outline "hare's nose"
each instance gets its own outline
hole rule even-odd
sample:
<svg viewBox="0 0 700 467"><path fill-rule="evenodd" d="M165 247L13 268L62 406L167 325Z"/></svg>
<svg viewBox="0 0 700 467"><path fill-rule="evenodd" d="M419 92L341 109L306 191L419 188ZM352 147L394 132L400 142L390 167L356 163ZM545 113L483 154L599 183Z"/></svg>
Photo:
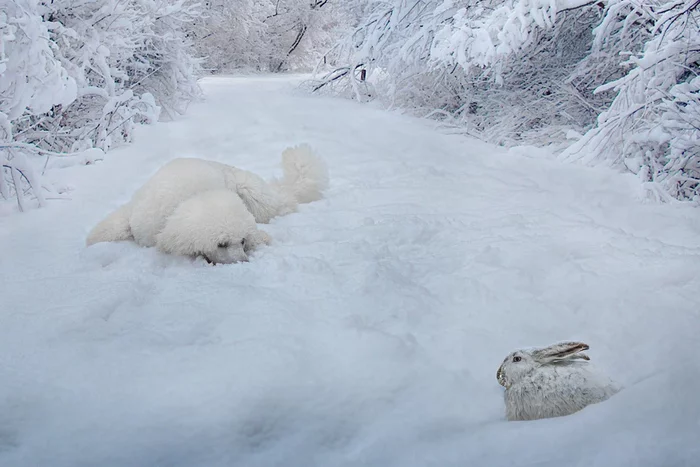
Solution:
<svg viewBox="0 0 700 467"><path fill-rule="evenodd" d="M498 370L496 376L496 378L499 384L505 387L506 386L505 381L505 379L503 373L503 369L501 365Z"/></svg>

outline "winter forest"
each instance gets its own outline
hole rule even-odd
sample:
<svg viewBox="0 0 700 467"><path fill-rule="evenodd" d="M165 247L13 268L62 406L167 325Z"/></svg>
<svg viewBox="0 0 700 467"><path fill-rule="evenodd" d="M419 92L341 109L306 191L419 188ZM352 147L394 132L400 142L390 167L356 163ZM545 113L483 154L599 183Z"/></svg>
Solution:
<svg viewBox="0 0 700 467"><path fill-rule="evenodd" d="M439 121L444 128L504 146L525 145L546 146L565 160L607 165L634 173L658 201L698 201L700 194L700 26L700 2L692 0L662 1L511 0L507 1L411 0L341 2L332 0L199 1L129 0L4 0L0 16L0 118L2 137L0 191L5 199L35 198L39 204L61 194L42 181L41 174L54 165L83 163L131 139L134 125L176 118L200 97L198 77L239 71L282 73L291 71L316 72L306 86L309 92L331 93L364 102L373 101Z"/></svg>
<svg viewBox="0 0 700 467"><path fill-rule="evenodd" d="M0 467L698 467L700 453L700 0L0 0Z"/></svg>

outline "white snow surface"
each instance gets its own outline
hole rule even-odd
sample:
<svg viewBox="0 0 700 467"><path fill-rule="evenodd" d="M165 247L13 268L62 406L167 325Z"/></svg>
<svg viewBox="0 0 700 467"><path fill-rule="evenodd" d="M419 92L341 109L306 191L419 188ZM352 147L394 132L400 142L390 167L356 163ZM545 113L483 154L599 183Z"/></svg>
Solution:
<svg viewBox="0 0 700 467"><path fill-rule="evenodd" d="M202 81L208 98L179 120L139 129L135 144L112 151L103 163L53 170L48 176L75 187L70 200L54 200L45 208L0 216L0 466L97 466L402 466L692 466L700 459L700 211L688 206L646 204L639 199L634 178L603 169L586 168L434 131L430 123L345 100L306 96L295 90L300 77L213 77ZM265 176L280 175L281 150L308 141L329 163L332 184L324 199L262 227L275 239L248 263L223 266L169 256L129 243L83 246L91 227L124 201L165 162L177 157L202 157L229 163ZM620 394L571 416L530 422L507 422L496 370L507 353L522 347L546 345L563 339L588 342L593 363L626 387Z"/></svg>

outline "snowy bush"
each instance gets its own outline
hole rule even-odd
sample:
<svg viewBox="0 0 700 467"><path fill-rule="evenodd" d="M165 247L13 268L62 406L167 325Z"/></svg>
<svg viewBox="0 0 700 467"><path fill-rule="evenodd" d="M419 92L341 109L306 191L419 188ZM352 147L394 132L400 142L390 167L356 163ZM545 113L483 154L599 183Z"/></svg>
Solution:
<svg viewBox="0 0 700 467"><path fill-rule="evenodd" d="M377 2L368 19L333 51L334 60L348 64L323 78L317 85L319 89L330 83L342 90L351 90L355 98L379 95L394 105L416 109L460 125L475 135L502 143L536 139L540 129L544 128L591 125L597 115L592 96L595 83L567 80L590 49L593 27L600 18L599 8L587 2L504 2L500 1L476 2L398 0L391 2ZM358 83L359 69L366 69L372 87ZM376 83L372 75L379 69L385 78ZM548 133L542 140L552 139ZM345 79L337 79L340 72Z"/></svg>
<svg viewBox="0 0 700 467"><path fill-rule="evenodd" d="M698 101L697 81L699 40L698 1L686 0L673 2L614 0L596 2L587 0L393 0L374 2L367 17L355 31L337 44L326 60L339 65L312 85L314 90L330 90L361 100L379 97L389 105L406 108L439 119L467 133L499 144L558 144L554 150L563 150L565 137L573 130L586 136L565 152L565 157L606 162L635 171L646 181L661 182L669 195L679 199L698 199L697 115Z"/></svg>
<svg viewBox="0 0 700 467"><path fill-rule="evenodd" d="M61 62L79 84L78 100L60 114L66 128L71 130L55 139L64 138L55 149L81 149L88 144L105 150L124 141L130 141L133 125L142 122L149 123L158 119L161 109L167 118L184 111L184 105L197 96L196 71L197 64L189 55L182 25L193 19L197 10L181 0L175 2L146 0L83 2L76 0L65 0L47 5L42 16L51 23Z"/></svg>
<svg viewBox="0 0 700 467"><path fill-rule="evenodd" d="M42 183L35 166L45 163L37 155L63 157L93 148L104 151L131 140L134 124L152 122L184 112L186 104L200 95L196 79L198 64L190 53L184 26L199 14L196 5L188 0L103 0L87 2L80 0L57 0L50 2L34 0L10 0L0 15L0 33L2 37L0 48L0 117L3 170L0 192L5 199L16 194L23 210L22 194L31 189L39 204L43 204Z"/></svg>
<svg viewBox="0 0 700 467"><path fill-rule="evenodd" d="M32 144L21 142L28 140L27 133L44 124L44 116L52 115L57 107L70 105L77 97L77 82L71 77L55 56L56 45L48 39L50 35L49 24L43 21L37 10L37 2L30 0L19 0L8 3L0 13L0 96L0 194L6 199L15 196L21 209L25 210L25 191L34 188L34 194L39 204L44 205L44 189L30 158L40 153L40 148Z"/></svg>
<svg viewBox="0 0 700 467"><path fill-rule="evenodd" d="M610 106L598 116L597 126L586 133L584 137L565 152L565 157L594 161L601 160L616 166L623 166L635 173L648 185L650 191L662 200L675 199L700 201L700 70L700 0L682 0L671 2L610 1L605 19L597 29L594 51L604 50L607 37L619 35L631 26L641 29L639 35L645 39L641 52L630 55L621 65L629 70L623 77L599 87L596 92L615 90L616 95Z"/></svg>

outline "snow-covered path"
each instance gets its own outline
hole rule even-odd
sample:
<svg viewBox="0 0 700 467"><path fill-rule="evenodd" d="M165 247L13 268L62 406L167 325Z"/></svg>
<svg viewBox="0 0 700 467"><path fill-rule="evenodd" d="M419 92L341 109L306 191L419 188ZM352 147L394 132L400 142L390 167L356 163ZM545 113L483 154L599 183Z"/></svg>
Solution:
<svg viewBox="0 0 700 467"><path fill-rule="evenodd" d="M425 122L341 100L307 97L294 90L294 78L210 78L203 83L209 99L179 121L139 130L136 145L111 152L102 164L59 170L52 175L75 186L71 201L53 201L48 208L0 218L0 466L246 466L636 466L695 466L700 452L700 214L695 208L641 204L635 197L634 181L617 174L512 153L462 137L438 134ZM165 162L179 156L199 156L224 161L266 176L277 175L281 149L306 140L330 163L332 185L325 199L262 227L274 236L274 244L259 251L250 263L214 267L127 244L100 244L85 250L85 233ZM569 339L588 342L592 361L627 387L620 395L569 417L522 423L507 423L495 371L510 350Z"/></svg>

